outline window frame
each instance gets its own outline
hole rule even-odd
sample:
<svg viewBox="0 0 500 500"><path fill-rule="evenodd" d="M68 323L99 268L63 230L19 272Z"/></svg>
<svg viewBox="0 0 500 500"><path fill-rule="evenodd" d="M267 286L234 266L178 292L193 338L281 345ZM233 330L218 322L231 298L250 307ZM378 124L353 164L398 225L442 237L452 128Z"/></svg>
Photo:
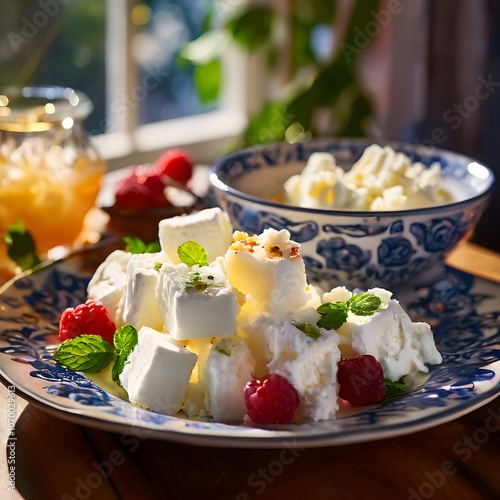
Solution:
<svg viewBox="0 0 500 500"><path fill-rule="evenodd" d="M189 153L195 162L208 163L221 154L228 141L237 138L247 124L249 112L257 108L264 99L264 67L258 56L251 56L233 47L228 47L222 58L223 81L219 106L216 110L196 115L139 125L138 108L147 83L137 81L137 67L130 56L134 28L131 21L132 10L139 0L106 0L106 30L107 34L105 51L106 69L106 115L103 125L104 133L90 137L91 141L108 165L108 171L129 165L154 161L163 150L173 147L181 147Z"/></svg>

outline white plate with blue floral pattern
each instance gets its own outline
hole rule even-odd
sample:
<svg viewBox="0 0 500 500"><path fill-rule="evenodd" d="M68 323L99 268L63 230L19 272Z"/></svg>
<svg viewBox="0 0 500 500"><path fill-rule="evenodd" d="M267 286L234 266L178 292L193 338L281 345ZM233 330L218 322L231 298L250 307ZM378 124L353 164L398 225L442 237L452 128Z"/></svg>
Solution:
<svg viewBox="0 0 500 500"><path fill-rule="evenodd" d="M60 368L53 361L54 344L58 344L57 335L59 317L64 309L85 301L86 286L94 267L103 257L97 250L68 258L15 281L0 296L0 372L3 383L16 385L17 394L58 417L77 423L110 431L206 446L258 448L277 448L293 444L305 447L330 446L369 441L416 432L457 418L487 403L500 393L500 285L447 267L433 284L398 291L396 295L414 319L425 320L431 324L438 348L443 356L443 364L431 368L429 377L412 391L385 404L363 408L353 413L343 414L335 420L304 424L291 424L274 426L228 425L211 421L195 421L176 416L166 416L139 408L101 388L81 374Z"/></svg>

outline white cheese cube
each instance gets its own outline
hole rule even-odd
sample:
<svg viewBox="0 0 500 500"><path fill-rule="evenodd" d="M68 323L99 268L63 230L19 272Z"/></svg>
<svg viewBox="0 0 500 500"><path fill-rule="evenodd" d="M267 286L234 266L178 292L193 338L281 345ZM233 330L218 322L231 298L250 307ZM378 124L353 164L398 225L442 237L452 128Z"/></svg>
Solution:
<svg viewBox="0 0 500 500"><path fill-rule="evenodd" d="M339 347L344 358L354 357L361 354L369 354L373 356L381 363L385 377L395 381L408 374L418 370L428 372L427 364L441 364L442 358L435 346L432 332L429 325L425 323L413 323L398 301L391 299L387 305L371 316L358 316L349 311L347 322L337 329L341 339Z"/></svg>
<svg viewBox="0 0 500 500"><path fill-rule="evenodd" d="M142 327L138 333L138 343L129 356L119 378L123 388L127 391L130 401L153 411L169 415L175 414L181 407L192 371L197 361L197 356L181 345L172 340L168 334L162 333L148 327Z"/></svg>
<svg viewBox="0 0 500 500"><path fill-rule="evenodd" d="M122 323L121 312L119 309L119 305L124 293L126 285L126 268L132 256L131 253L120 250L116 250L109 255L99 266L92 277L87 288L88 297L93 300L100 301L107 307L110 318L120 327Z"/></svg>
<svg viewBox="0 0 500 500"><path fill-rule="evenodd" d="M339 337L335 331L329 331L319 328L320 338L313 339L295 326L292 320L279 318L263 312L251 323L243 326L246 334L246 341L256 362L255 375L258 379L269 373L276 373L287 379L295 388L299 394L300 404L293 419L297 421L312 420L322 420L334 418L338 408L337 399L337 365L340 359L340 352L338 347Z"/></svg>
<svg viewBox="0 0 500 500"><path fill-rule="evenodd" d="M246 383L252 379L255 362L246 344L240 339L236 337L229 339L223 339L214 344L208 357L205 373L207 392L206 405L216 421L241 421L247 412L243 394Z"/></svg>
<svg viewBox="0 0 500 500"><path fill-rule="evenodd" d="M165 329L176 339L182 340L211 337L224 337L236 335L236 299L231 287L228 282L221 266L218 262L214 262L208 266L190 268L183 264L176 265L168 264L161 267L156 295Z"/></svg>
<svg viewBox="0 0 500 500"><path fill-rule="evenodd" d="M269 312L278 316L284 316L301 307L305 306L312 297L312 289L307 283L304 263L299 252L299 244L290 240L290 233L286 230L277 231L273 229L266 229L261 235L249 237L246 233L235 232L235 241L228 250L225 257L225 267L229 283L242 293L251 295L262 311Z"/></svg>
<svg viewBox="0 0 500 500"><path fill-rule="evenodd" d="M191 240L196 242L205 248L207 252L209 262L214 261L217 256L224 255L232 240L232 228L227 215L219 207L206 209L194 214L183 215L162 220L159 224L159 237L161 248L168 256L173 263L178 264L181 262L177 253L177 248L184 243Z"/></svg>
<svg viewBox="0 0 500 500"><path fill-rule="evenodd" d="M168 257L162 252L154 253L136 254L132 256L127 266L127 282L125 292L123 299L123 324L130 324L139 329L143 326L147 326L158 330L162 330L163 323L156 297L156 289L158 280L159 272L155 267L157 263L165 263L169 261Z"/></svg>

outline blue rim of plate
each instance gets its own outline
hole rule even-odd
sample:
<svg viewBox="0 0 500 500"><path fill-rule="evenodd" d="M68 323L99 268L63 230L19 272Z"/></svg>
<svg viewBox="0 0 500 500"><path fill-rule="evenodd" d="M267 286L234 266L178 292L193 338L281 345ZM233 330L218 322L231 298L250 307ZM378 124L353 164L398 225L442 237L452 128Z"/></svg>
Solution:
<svg viewBox="0 0 500 500"><path fill-rule="evenodd" d="M500 284L476 277L449 267L443 267L441 276L429 285L396 290L395 295L407 309L414 320L426 320L432 325L438 347L444 358L444 364L431 368L429 378L414 391L393 400L387 404L364 408L331 421L273 426L233 425L161 415L139 408L110 394L80 374L57 367L52 358L53 347L57 342L57 327L60 313L66 308L85 300L85 288L92 271L85 268L89 253L71 257L17 279L6 288L0 298L0 378L5 385L15 385L16 393L52 415L79 424L123 434L160 439L201 446L250 448L317 447L340 445L370 441L412 433L450 421L477 409L497 397L500 391Z"/></svg>

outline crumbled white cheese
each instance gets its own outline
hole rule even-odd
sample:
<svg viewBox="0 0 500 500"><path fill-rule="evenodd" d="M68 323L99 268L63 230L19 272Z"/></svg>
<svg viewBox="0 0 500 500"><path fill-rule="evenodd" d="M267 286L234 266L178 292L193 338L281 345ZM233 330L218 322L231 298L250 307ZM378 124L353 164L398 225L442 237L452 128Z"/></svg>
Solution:
<svg viewBox="0 0 500 500"><path fill-rule="evenodd" d="M295 420L321 420L335 418L335 413L338 408L337 401L337 365L340 358L340 352L338 347L339 337L336 332L319 329L321 333L318 339L313 339L295 326L292 320L281 318L265 313L261 313L255 317L251 323L243 326L246 336L246 341L256 362L255 371L257 379L269 373L276 373L287 379L289 383L293 385L298 392L300 403L295 415Z"/></svg>
<svg viewBox="0 0 500 500"><path fill-rule="evenodd" d="M241 339L236 337L215 341L208 357L205 373L207 393L206 404L207 409L213 416L215 420L224 422L233 421L241 421L246 414L246 410L243 393L246 383L253 378L255 362L246 343Z"/></svg>
<svg viewBox="0 0 500 500"><path fill-rule="evenodd" d="M335 165L335 159L328 153L315 153L311 155L302 173L291 177L283 184L286 196L285 202L306 207L357 210L384 211L407 209L449 203L452 199L451 193L441 185L441 168L438 162L427 168L421 163L412 163L407 155L395 151L388 146L382 147L375 144L366 148L362 156L347 173Z"/></svg>
<svg viewBox="0 0 500 500"><path fill-rule="evenodd" d="M403 376L415 371L429 372L426 364L441 364L442 358L435 346L433 336L429 325L425 323L413 323L396 299L391 299L379 311L370 316L358 316L349 311L347 322L338 329L340 337L340 349L344 358L348 358L363 354L369 354L373 356L381 363L385 377L397 382Z"/></svg>

